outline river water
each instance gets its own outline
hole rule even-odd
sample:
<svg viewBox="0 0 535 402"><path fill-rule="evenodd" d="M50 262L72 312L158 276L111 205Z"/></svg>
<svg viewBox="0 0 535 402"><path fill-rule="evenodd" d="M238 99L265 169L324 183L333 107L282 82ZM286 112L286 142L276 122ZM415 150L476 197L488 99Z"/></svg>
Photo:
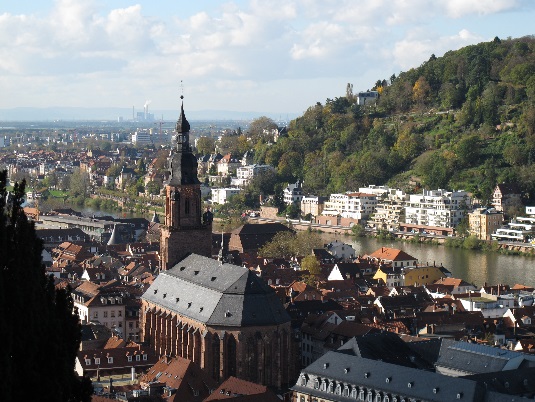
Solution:
<svg viewBox="0 0 535 402"><path fill-rule="evenodd" d="M418 260L420 264L441 264L451 272L453 277L461 278L478 286L482 285L486 282L490 284L507 284L511 286L517 283L535 287L535 258L511 255L504 255L494 252L487 252L453 248L438 245L420 244L370 238L355 238L348 236L338 236L337 239L353 246L357 254L370 254L382 247L391 247L403 250ZM332 241L335 237L322 234L323 238Z"/></svg>
<svg viewBox="0 0 535 402"><path fill-rule="evenodd" d="M323 233L321 238L327 243L336 239L353 246L357 254L370 254L382 247L390 247L400 249L417 258L420 264L441 264L451 272L454 277L463 279L478 286L482 286L486 282L490 284L507 284L511 286L517 283L535 287L535 258L515 255L505 255L494 252L485 252L447 247L440 245L434 245L419 243L412 243L393 240L381 240L369 237L356 238L349 236L342 236ZM83 207L82 212L89 216L93 213L100 215L111 215L117 218L128 217L143 217L140 215L110 211L98 211ZM150 220L152 216L152 212L149 216L143 216Z"/></svg>

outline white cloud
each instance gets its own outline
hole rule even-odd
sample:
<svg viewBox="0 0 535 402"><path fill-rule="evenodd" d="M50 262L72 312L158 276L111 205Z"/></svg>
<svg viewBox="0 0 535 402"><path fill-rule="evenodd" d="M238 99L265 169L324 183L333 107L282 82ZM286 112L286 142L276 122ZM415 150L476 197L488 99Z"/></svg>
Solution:
<svg viewBox="0 0 535 402"><path fill-rule="evenodd" d="M447 0L449 1L440 2L445 8L449 16L456 18L472 14L483 15L493 14L513 9L518 6L518 2L515 0L487 0L483 1L479 0Z"/></svg>
<svg viewBox="0 0 535 402"><path fill-rule="evenodd" d="M484 39L472 33L466 29L463 29L455 35L449 36L429 35L428 30L414 30L405 38L395 43L393 52L395 63L405 70L418 66L423 62L429 59L432 53L439 56L449 50L455 50L467 45L479 42Z"/></svg>
<svg viewBox="0 0 535 402"><path fill-rule="evenodd" d="M172 83L187 79L190 91L237 91L236 99L253 99L255 95L281 93L294 99L294 103L305 102L291 87L292 81L304 88L310 82L329 82L319 93L332 91L333 83L343 79L338 96L343 93L347 80L364 80L373 77L389 76L400 68L405 70L419 65L433 53L439 55L448 50L485 40L477 26L467 19L457 19L454 32L449 24L454 17L478 15L478 23L490 13L501 13L531 3L509 0L447 0L439 1L417 0L250 0L223 3L209 9L196 6L191 14L147 16L148 0L138 0L123 8L111 8L100 0L56 0L49 14L27 15L0 14L0 84L6 99L21 99L22 104L50 103L53 98L56 104L70 104L96 101L93 92L98 92L98 102L124 102L124 98L140 97L140 101L176 96L177 90L166 88ZM357 87L368 88L374 82L355 83ZM5 84L8 79L16 80L17 85ZM84 93L84 99L74 98L76 93ZM47 84L47 91L35 89ZM275 81L282 87L271 87Z"/></svg>

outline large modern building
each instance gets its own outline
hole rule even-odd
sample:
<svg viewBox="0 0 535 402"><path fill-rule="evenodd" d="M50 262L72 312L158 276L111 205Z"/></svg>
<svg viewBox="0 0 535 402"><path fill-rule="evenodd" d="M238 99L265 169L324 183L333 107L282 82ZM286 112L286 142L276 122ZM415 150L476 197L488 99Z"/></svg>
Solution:
<svg viewBox="0 0 535 402"><path fill-rule="evenodd" d="M467 192L461 190L452 192L440 189L436 190L425 190L420 194L411 194L405 208L405 223L425 226L436 227L453 228L457 226L471 206L471 200Z"/></svg>

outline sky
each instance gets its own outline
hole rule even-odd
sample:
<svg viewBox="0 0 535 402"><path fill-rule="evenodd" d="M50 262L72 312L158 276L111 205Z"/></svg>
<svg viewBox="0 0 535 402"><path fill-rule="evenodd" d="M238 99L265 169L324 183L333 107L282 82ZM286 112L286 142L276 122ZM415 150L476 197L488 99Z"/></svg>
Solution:
<svg viewBox="0 0 535 402"><path fill-rule="evenodd" d="M370 89L375 82L418 66L433 54L439 57L447 51L490 40L497 36L502 39L532 35L535 18L535 0L241 0L237 1L115 0L0 0L0 108L33 107L120 107L142 109L147 104L150 111L180 109L180 94L184 94L185 110L224 110L245 112L301 114L317 102L345 95L346 83L353 83L354 92Z"/></svg>

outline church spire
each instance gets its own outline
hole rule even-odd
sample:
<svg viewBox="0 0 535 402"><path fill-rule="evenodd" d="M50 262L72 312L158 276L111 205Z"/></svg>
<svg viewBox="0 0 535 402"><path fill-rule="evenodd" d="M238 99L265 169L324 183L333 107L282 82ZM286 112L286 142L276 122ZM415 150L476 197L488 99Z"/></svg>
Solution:
<svg viewBox="0 0 535 402"><path fill-rule="evenodd" d="M183 104L183 95L180 96L182 102L180 115L177 121L175 138L176 144L176 149L171 151L170 164L170 179L169 184L173 185L196 184L200 184L200 183L197 177L197 168L198 164L196 158L193 154L189 142L189 137L190 125L185 116Z"/></svg>

